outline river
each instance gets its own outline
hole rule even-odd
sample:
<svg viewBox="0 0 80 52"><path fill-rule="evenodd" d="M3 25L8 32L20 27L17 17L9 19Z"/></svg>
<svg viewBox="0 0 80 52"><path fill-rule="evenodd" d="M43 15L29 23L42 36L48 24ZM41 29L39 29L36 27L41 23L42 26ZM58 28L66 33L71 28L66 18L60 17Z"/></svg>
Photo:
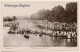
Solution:
<svg viewBox="0 0 80 52"><path fill-rule="evenodd" d="M72 43L71 43L70 39L66 39L68 40L59 38L56 39L55 37L53 37L46 35L39 36L39 34L27 34L29 35L29 39L25 38L22 34L8 34L7 32L9 31L9 27L4 27L3 30L3 43L4 47L67 47L74 46L74 47L76 46ZM34 29L33 30L39 27L34 26L36 25L31 22L25 21L26 20L23 21L19 21L20 25L20 27L25 28L26 27L30 29Z"/></svg>

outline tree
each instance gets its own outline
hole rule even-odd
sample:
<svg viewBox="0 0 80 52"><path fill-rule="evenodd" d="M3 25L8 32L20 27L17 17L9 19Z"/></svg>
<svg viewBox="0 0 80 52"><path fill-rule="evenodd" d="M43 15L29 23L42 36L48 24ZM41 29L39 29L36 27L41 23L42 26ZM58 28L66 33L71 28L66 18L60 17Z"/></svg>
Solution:
<svg viewBox="0 0 80 52"><path fill-rule="evenodd" d="M57 22L60 22L63 21L62 19L63 19L64 15L65 12L64 12L64 8L61 6L59 5L58 6L55 6L55 8L52 8L52 10L51 10L51 17L53 17L53 21L57 21ZM52 18L51 19L52 19Z"/></svg>
<svg viewBox="0 0 80 52"><path fill-rule="evenodd" d="M53 9L52 7L52 10L43 10L45 9L40 10L36 13L31 15L31 19L43 20L47 20L51 22L70 22L68 23L73 22L77 22L77 3L75 2L70 2L72 3L67 3L66 5L66 9L62 8L64 7L59 5L57 7L56 5Z"/></svg>
<svg viewBox="0 0 80 52"><path fill-rule="evenodd" d="M70 2L72 3L67 3L66 6L66 14L68 22L77 22L77 3L75 2Z"/></svg>
<svg viewBox="0 0 80 52"><path fill-rule="evenodd" d="M16 20L17 19L16 16L13 16L13 20Z"/></svg>
<svg viewBox="0 0 80 52"><path fill-rule="evenodd" d="M6 21L12 21L12 18L8 16L7 17L3 17L3 21L5 22Z"/></svg>
<svg viewBox="0 0 80 52"><path fill-rule="evenodd" d="M30 19L35 20L39 20L40 18L39 19L39 14L37 13L35 13L31 15L30 18Z"/></svg>
<svg viewBox="0 0 80 52"><path fill-rule="evenodd" d="M42 9L44 10L39 10L38 12L39 16L41 19L42 20L48 20L50 15L50 10L46 10Z"/></svg>
<svg viewBox="0 0 80 52"><path fill-rule="evenodd" d="M30 16L31 19L43 20L48 20L48 18L50 14L50 10L46 10L42 9L43 10L40 10L36 13L35 13Z"/></svg>

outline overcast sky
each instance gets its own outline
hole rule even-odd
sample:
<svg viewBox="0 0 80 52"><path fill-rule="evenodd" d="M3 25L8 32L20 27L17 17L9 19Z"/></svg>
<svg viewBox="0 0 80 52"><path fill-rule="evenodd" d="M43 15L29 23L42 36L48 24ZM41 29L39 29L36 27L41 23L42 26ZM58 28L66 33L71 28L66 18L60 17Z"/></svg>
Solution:
<svg viewBox="0 0 80 52"><path fill-rule="evenodd" d="M37 1L35 2L2 2L2 16L29 16L34 13L38 12L38 10L45 9L49 9L50 10L54 7L58 5L60 5L64 7L65 9L66 4L70 2L63 1L65 2L59 1L56 2L52 1L47 1L41 2ZM29 7L23 7L25 8L19 7L15 7L17 8L11 7L5 7L4 4L10 4L14 5L19 4L24 4L28 5L27 4L31 6Z"/></svg>

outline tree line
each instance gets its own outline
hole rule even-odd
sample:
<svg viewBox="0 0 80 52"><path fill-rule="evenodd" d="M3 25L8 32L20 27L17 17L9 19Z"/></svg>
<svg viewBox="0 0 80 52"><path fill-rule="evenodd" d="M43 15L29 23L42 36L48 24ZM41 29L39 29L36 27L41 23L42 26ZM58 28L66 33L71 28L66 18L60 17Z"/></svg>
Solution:
<svg viewBox="0 0 80 52"><path fill-rule="evenodd" d="M64 7L59 5L54 7L50 10L46 9L48 10L43 9L38 11L38 12L31 15L30 18L30 19L35 20L47 20L51 22L64 22L69 23L76 22L77 24L77 2L71 2L66 4L66 8L62 8Z"/></svg>
<svg viewBox="0 0 80 52"><path fill-rule="evenodd" d="M7 17L3 17L3 21L5 22L6 21L15 21L17 19L16 16L13 16L12 18L8 16Z"/></svg>

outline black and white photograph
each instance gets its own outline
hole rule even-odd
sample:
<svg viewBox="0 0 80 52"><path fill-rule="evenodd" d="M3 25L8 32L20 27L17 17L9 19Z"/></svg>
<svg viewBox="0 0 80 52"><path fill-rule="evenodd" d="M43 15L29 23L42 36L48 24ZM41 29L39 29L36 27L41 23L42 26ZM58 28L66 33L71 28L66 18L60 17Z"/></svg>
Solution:
<svg viewBox="0 0 80 52"><path fill-rule="evenodd" d="M78 41L77 36L78 38L77 31L77 2L71 1L30 1L28 2L2 2L2 11L3 27L3 47L77 47L78 45Z"/></svg>

